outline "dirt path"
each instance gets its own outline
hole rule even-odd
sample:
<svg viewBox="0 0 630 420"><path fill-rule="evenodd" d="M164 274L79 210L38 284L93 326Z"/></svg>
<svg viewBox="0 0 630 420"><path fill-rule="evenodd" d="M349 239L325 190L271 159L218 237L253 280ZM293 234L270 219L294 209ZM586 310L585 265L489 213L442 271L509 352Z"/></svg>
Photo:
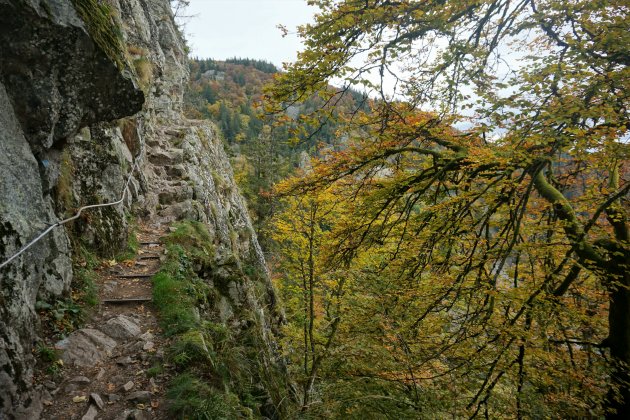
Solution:
<svg viewBox="0 0 630 420"><path fill-rule="evenodd" d="M166 418L164 399L164 385L169 376L164 371L164 350L167 344L161 334L156 313L151 303L152 291L151 277L159 268L164 249L159 239L167 233L164 227L141 225L137 236L140 243L139 254L133 259L99 270L97 284L99 292L100 303L84 327L74 332L67 338L56 345L64 364L61 376L46 380L43 384L50 394L45 396L42 419L155 419Z"/></svg>

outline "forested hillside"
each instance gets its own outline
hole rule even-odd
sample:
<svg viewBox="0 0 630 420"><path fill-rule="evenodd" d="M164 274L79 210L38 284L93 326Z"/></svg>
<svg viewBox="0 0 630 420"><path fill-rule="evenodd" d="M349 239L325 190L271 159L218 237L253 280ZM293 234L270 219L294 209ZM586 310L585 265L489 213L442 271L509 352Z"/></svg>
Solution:
<svg viewBox="0 0 630 420"><path fill-rule="evenodd" d="M267 220L274 212L276 200L271 195L272 186L309 161L309 156L317 156L322 150L343 148L345 137L336 135L339 124L337 117L354 113L359 109L368 110L368 98L358 91L352 90L338 103L331 104L327 107L335 117L312 125L304 125L306 116L325 105L324 99L318 95L312 95L299 104L289 107L281 114L269 114L262 108L265 95L265 86L271 84L279 71L273 64L264 61L234 58L224 61L217 61L210 59L196 59L190 61L191 78L185 97L185 107L188 118L215 120L222 133L226 147L231 156L236 178L249 204L253 220L263 245L271 246L267 233Z"/></svg>

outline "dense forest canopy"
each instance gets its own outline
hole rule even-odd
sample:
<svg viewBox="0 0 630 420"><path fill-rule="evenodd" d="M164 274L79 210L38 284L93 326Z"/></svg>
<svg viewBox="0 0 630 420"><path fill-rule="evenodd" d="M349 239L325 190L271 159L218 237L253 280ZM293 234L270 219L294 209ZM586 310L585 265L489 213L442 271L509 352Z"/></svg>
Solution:
<svg viewBox="0 0 630 420"><path fill-rule="evenodd" d="M305 47L297 62L287 67L268 91L267 111L282 114L316 94L322 104L300 118L296 127L304 138L334 120L336 136L347 139L340 151L329 149L304 172L278 184L277 191L284 199L282 212L275 217L274 238L279 250L277 282L286 302L289 320L285 345L302 388L303 415L368 417L539 417L630 416L630 256L628 224L628 189L630 54L629 7L626 1L489 0L457 1L312 0L320 9L313 23L300 28ZM334 108L357 85L372 93L371 107L340 114ZM341 88L330 89L331 79Z"/></svg>

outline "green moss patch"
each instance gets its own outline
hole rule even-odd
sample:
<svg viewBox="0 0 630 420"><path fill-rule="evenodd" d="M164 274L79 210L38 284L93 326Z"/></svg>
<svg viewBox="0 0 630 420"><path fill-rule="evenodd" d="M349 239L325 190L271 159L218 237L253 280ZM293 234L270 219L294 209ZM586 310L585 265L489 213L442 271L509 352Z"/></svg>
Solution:
<svg viewBox="0 0 630 420"><path fill-rule="evenodd" d="M175 224L175 231L168 235L165 239L168 245L180 245L190 259L207 266L211 265L215 254L215 248L212 242L212 238L207 228L203 223L196 221L190 221L186 222Z"/></svg>
<svg viewBox="0 0 630 420"><path fill-rule="evenodd" d="M237 415L233 405L238 405L238 398L232 395L227 396L208 385L207 383L193 375L185 373L178 376L171 382L167 393L167 397L171 403L169 407L169 411L175 418L198 419L229 419L242 417Z"/></svg>
<svg viewBox="0 0 630 420"><path fill-rule="evenodd" d="M91 37L110 59L116 63L117 67L121 70L125 67L126 60L125 55L125 48L122 41L122 34L119 27L115 21L113 12L110 6L104 3L99 3L95 0L72 0L73 5L83 21Z"/></svg>

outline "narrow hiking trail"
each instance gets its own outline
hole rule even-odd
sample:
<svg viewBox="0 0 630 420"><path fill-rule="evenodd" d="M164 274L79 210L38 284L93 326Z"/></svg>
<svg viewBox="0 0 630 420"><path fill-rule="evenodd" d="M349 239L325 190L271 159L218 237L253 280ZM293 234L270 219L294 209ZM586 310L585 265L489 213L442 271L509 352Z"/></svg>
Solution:
<svg viewBox="0 0 630 420"><path fill-rule="evenodd" d="M156 312L152 305L152 275L159 270L164 251L161 239L168 231L166 227L158 225L140 224L137 234L140 247L135 258L97 270L97 283L99 303L84 326L55 345L63 362L63 368L60 376L44 379L43 384L49 394L44 399L43 419L80 419L84 420L101 419L155 419L166 418L164 389L168 374L164 372L164 350L168 341L161 335Z"/></svg>

